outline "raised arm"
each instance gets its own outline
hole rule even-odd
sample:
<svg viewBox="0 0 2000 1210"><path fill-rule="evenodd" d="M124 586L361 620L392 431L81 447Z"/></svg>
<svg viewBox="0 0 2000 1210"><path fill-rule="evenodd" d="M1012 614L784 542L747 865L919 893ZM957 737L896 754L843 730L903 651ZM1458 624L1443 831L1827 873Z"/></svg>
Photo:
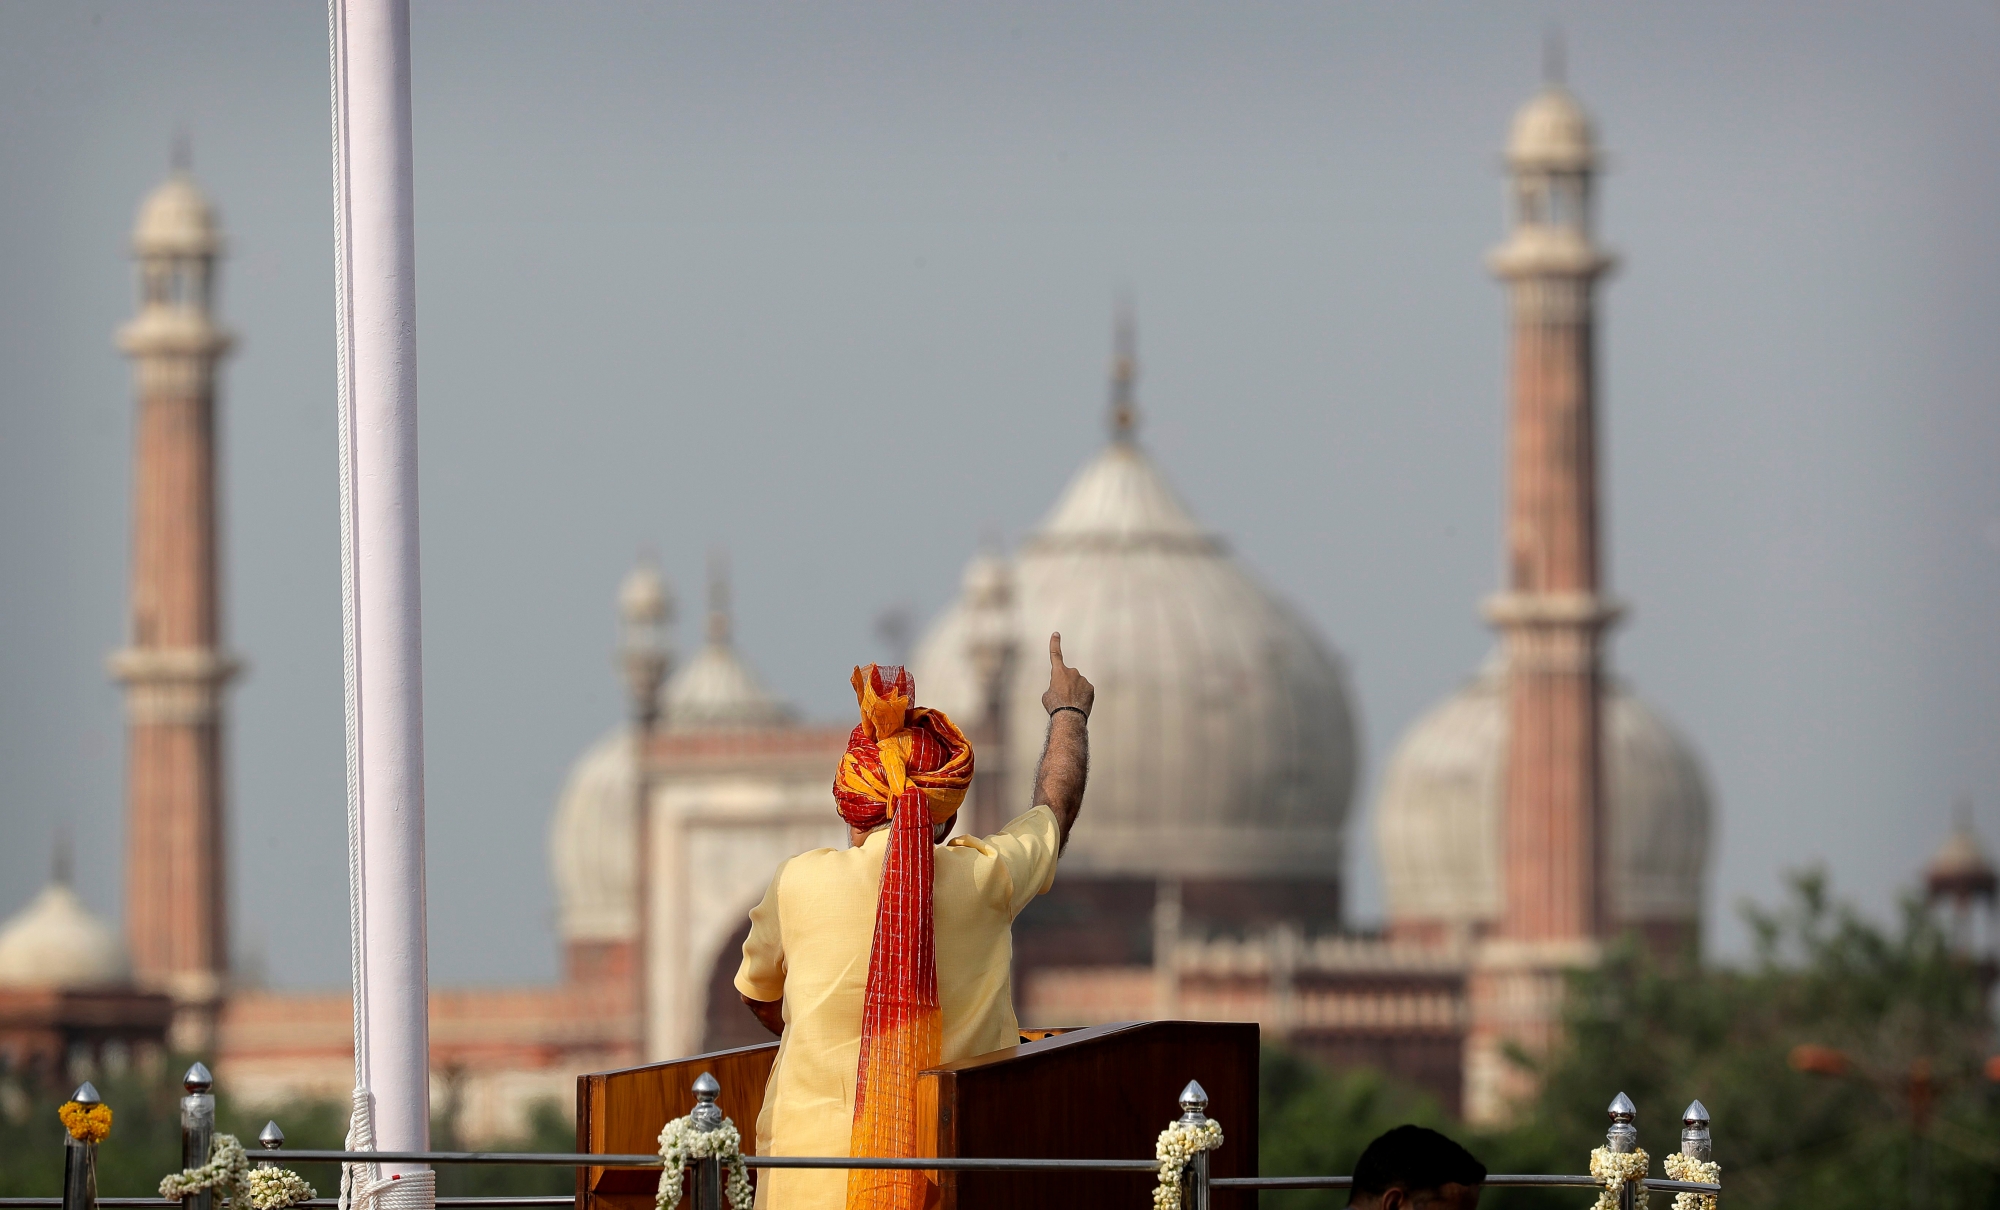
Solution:
<svg viewBox="0 0 2000 1210"><path fill-rule="evenodd" d="M1088 772L1088 717L1094 701L1094 687L1083 675L1063 662L1060 633L1052 633L1050 641L1051 676L1049 688L1042 696L1042 703L1050 716L1045 745L1036 771L1033 805L1048 805L1057 816L1062 843L1065 847L1075 820L1081 808Z"/></svg>

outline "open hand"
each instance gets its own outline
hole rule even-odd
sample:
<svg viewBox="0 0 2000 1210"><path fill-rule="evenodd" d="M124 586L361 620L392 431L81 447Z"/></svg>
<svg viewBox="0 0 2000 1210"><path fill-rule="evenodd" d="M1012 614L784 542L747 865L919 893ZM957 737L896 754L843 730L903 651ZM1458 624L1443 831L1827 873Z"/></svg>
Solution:
<svg viewBox="0 0 2000 1210"><path fill-rule="evenodd" d="M1051 633L1049 648L1051 668L1049 687L1040 700L1050 714L1063 707L1075 708L1088 717L1094 702L1094 687L1080 672L1064 664L1060 633Z"/></svg>

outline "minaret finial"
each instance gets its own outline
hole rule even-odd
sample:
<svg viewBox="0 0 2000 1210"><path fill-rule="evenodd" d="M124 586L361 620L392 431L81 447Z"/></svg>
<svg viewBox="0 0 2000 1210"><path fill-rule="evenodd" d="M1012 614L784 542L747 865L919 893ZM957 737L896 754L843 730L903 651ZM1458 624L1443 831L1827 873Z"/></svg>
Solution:
<svg viewBox="0 0 2000 1210"><path fill-rule="evenodd" d="M731 637L729 566L727 550L714 546L708 553L708 598L707 640L714 645L727 645Z"/></svg>
<svg viewBox="0 0 2000 1210"><path fill-rule="evenodd" d="M1134 440L1137 421L1137 408L1134 389L1136 378L1136 328L1130 295L1121 295L1116 305L1114 324L1114 349L1110 398L1109 420L1112 440L1118 443L1129 443Z"/></svg>
<svg viewBox="0 0 2000 1210"><path fill-rule="evenodd" d="M1544 85L1559 87L1566 85L1566 51L1564 37L1559 25L1552 23L1545 32L1543 47L1543 69Z"/></svg>
<svg viewBox="0 0 2000 1210"><path fill-rule="evenodd" d="M73 847L69 824L66 822L59 825L55 841L52 859L52 882L65 887L73 885Z"/></svg>

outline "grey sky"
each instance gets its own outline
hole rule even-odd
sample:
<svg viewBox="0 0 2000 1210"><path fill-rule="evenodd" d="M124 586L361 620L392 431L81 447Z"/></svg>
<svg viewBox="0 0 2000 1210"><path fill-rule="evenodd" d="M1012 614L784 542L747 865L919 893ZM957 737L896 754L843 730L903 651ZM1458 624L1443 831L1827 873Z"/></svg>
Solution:
<svg viewBox="0 0 2000 1210"><path fill-rule="evenodd" d="M1570 77L1612 150L1603 229L1625 259L1607 294L1604 357L1612 582L1636 608L1616 642L1616 665L1697 742L1720 806L1709 923L1720 952L1741 951L1734 901L1775 895L1780 870L1824 859L1841 887L1881 910L1945 832L1954 795L1971 792L1989 838L2000 832L2000 407L2000 88L2000 10L1990 4L1768 5L1666 5L419 5L414 16L432 965L439 980L511 980L555 971L546 823L569 760L619 715L610 596L637 549L656 546L680 590L691 644L705 547L732 551L741 644L770 681L818 717L843 716L847 666L881 654L869 623L885 603L940 608L984 531L1018 538L1099 442L1112 297L1129 286L1139 307L1145 440L1199 514L1320 627L1351 664L1368 754L1352 844L1355 918L1380 911L1364 811L1395 735L1478 664L1489 642L1474 605L1495 584L1501 461L1502 301L1480 258L1502 233L1497 156L1509 115L1533 90L1548 21L1566 29ZM110 334L132 307L123 240L181 125L231 238L222 310L243 341L225 376L229 634L252 668L233 700L234 911L239 941L282 984L340 983L346 973L325 19L319 5L59 5L0 6L0 444L0 912L24 902L44 877L55 828L72 822L84 897L114 913L121 862L120 712L102 658L123 636L131 398Z"/></svg>

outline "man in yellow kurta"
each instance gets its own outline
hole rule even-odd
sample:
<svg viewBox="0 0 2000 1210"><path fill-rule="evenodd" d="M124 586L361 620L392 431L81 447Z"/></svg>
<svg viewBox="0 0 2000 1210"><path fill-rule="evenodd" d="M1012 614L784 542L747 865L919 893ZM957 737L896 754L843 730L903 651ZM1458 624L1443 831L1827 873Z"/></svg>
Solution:
<svg viewBox="0 0 2000 1210"><path fill-rule="evenodd" d="M1051 717L1031 809L988 838L961 837L941 845L970 774L971 750L948 719L908 705L915 689L900 669L856 671L856 690L864 713L835 786L842 813L849 820L852 848L809 851L784 863L755 910L735 986L754 1013L783 1038L757 1123L759 1155L907 1154L880 1141L899 1132L863 1129L863 1118L907 1117L912 1107L895 1095L882 1058L912 1028L924 1034L924 1063L958 1060L1018 1044L1011 985L1011 924L1016 914L1053 884L1057 860L1081 806L1088 764L1087 721L1095 689L1062 659L1059 634L1050 636L1051 683L1042 700ZM848 1206L903 1206L922 1195L914 1177L856 1176L837 1170L764 1170L759 1176L759 1210L836 1210ZM892 892L883 880L913 866L891 843L911 836L893 826L899 803L908 829L926 804L930 813L921 843L929 852L929 928L919 958L887 941L907 912L882 910ZM898 1015L883 1012L884 989L924 983L925 970L883 969L893 955L924 968L934 955L934 1008ZM883 819L854 808L869 787L888 803ZM857 1082L872 1113L856 1117ZM864 1031L876 1061L864 1067Z"/></svg>

